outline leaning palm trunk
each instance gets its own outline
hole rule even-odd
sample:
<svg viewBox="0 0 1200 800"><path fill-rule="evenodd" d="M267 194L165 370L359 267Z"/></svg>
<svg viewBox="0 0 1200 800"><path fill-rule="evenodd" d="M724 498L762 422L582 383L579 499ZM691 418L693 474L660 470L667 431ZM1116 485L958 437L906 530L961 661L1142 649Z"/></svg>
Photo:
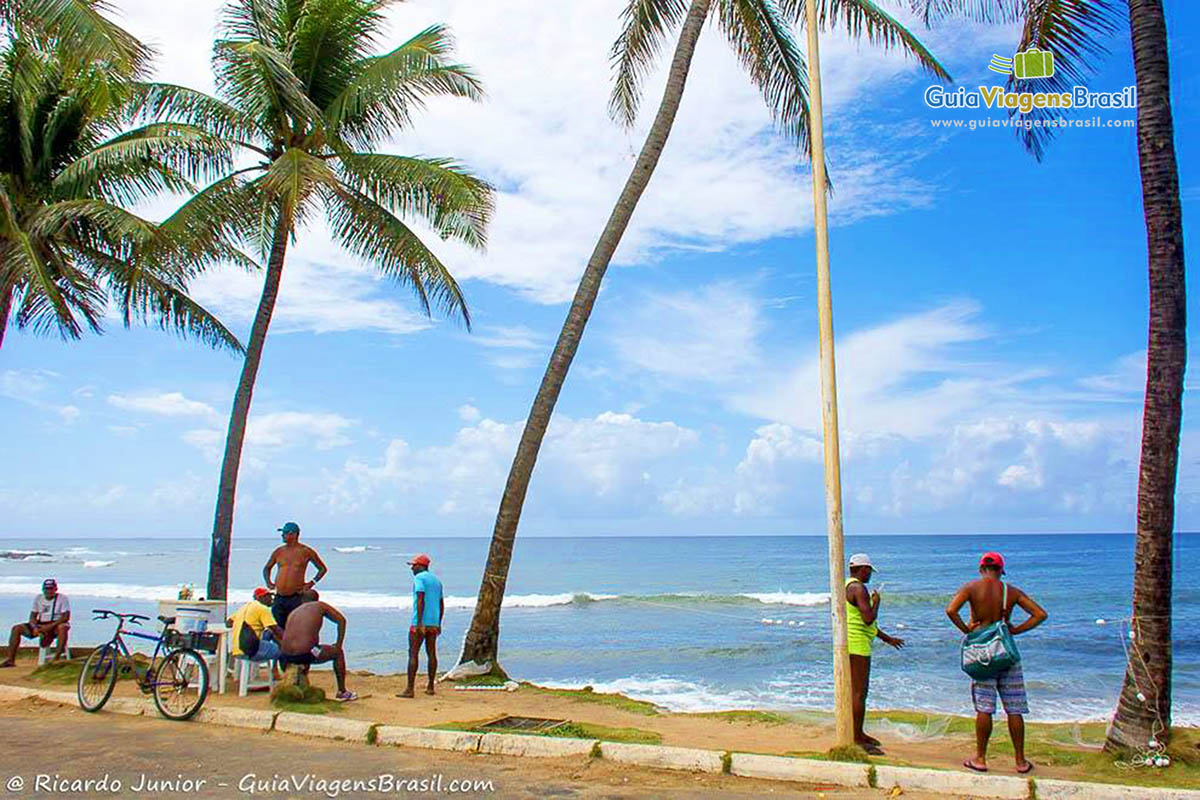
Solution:
<svg viewBox="0 0 1200 800"><path fill-rule="evenodd" d="M12 306L13 289L5 289L0 297L0 348L2 348L6 329Z"/></svg>
<svg viewBox="0 0 1200 800"><path fill-rule="evenodd" d="M529 415L505 487L471 624L465 639L460 662L496 663L500 613L520 515L537 457L564 382L596 300L604 274L657 165L672 128L682 98L695 49L713 0L692 0L672 60L661 104L636 162L585 269Z"/></svg>
<svg viewBox="0 0 1200 800"><path fill-rule="evenodd" d="M1138 492L1135 568L1129 659L1120 699L1105 744L1109 750L1145 749L1153 739L1165 743L1170 734L1172 649L1171 642L1172 563L1175 492L1181 421L1181 402L1186 364L1186 298L1181 206L1170 97L1168 47L1162 0L1129 0L1129 15L1138 97L1138 146L1148 247L1150 302L1147 373Z"/></svg>
<svg viewBox="0 0 1200 800"><path fill-rule="evenodd" d="M208 599L223 599L227 598L230 547L237 483L244 440L253 391L269 327L278 295L291 226L285 213L281 212L277 221L262 293L252 327L241 375L233 402L221 470L211 547L207 593Z"/></svg>

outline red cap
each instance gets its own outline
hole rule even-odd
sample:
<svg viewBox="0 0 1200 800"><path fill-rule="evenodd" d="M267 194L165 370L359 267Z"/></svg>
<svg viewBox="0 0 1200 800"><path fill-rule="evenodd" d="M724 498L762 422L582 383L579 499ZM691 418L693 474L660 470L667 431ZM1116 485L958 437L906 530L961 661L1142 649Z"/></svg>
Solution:
<svg viewBox="0 0 1200 800"><path fill-rule="evenodd" d="M979 567L998 567L1003 575L1005 563L1003 556L996 552L987 552L980 558Z"/></svg>
<svg viewBox="0 0 1200 800"><path fill-rule="evenodd" d="M253 598L258 599L271 594L271 593L267 588L259 586L255 589L253 593Z"/></svg>
<svg viewBox="0 0 1200 800"><path fill-rule="evenodd" d="M410 565L429 567L432 559L426 554L422 553L417 555L406 563Z"/></svg>

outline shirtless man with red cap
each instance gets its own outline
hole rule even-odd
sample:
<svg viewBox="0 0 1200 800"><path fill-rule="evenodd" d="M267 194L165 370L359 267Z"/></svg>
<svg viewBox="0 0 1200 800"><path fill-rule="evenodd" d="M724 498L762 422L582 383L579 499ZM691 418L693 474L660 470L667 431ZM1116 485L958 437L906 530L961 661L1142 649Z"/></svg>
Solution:
<svg viewBox="0 0 1200 800"><path fill-rule="evenodd" d="M1010 633L1014 636L1027 632L1044 622L1048 615L1041 606L1021 590L1004 582L1005 562L1001 553L987 552L981 558L979 564L980 577L962 586L946 608L946 613L958 629L965 634L1003 619L1009 626ZM976 714L976 757L964 762L964 766L976 772L988 772L986 753L992 729L992 717L996 710L998 694L1005 710L1010 734L1013 744L1017 771L1023 774L1032 771L1033 765L1024 758L1024 715L1028 713L1028 701L1020 662L992 678L981 681L972 681L971 691ZM1018 606L1030 616L1015 627L1011 625L1011 613ZM970 603L970 623L964 623L959 614L961 607Z"/></svg>

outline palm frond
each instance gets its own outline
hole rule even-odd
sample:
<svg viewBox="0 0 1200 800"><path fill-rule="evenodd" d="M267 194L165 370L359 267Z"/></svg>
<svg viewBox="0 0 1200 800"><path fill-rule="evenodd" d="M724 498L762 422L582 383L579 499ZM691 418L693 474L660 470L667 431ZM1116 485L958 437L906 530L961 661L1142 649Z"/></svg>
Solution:
<svg viewBox="0 0 1200 800"><path fill-rule="evenodd" d="M232 167L234 155L227 141L204 130L180 123L155 123L118 135L66 166L53 181L54 188L64 196L79 197L92 194L133 203L161 190L193 191L192 184L227 172Z"/></svg>
<svg viewBox="0 0 1200 800"><path fill-rule="evenodd" d="M199 91L186 87L162 83L139 83L132 86L130 99L125 109L130 122L172 122L192 126L245 148L259 150L256 144L269 135L256 121L228 103Z"/></svg>
<svg viewBox="0 0 1200 800"><path fill-rule="evenodd" d="M378 4L359 0L306 0L300 6L290 34L289 53L293 70L305 87L306 94L320 107L324 108L343 91L356 74L355 65L370 55L376 43L376 35L384 18Z"/></svg>
<svg viewBox="0 0 1200 800"><path fill-rule="evenodd" d="M950 17L960 17L984 24L1007 24L1019 21L1025 17L1033 0L910 0L909 6L922 17L924 24L929 25L936 21Z"/></svg>
<svg viewBox="0 0 1200 800"><path fill-rule="evenodd" d="M464 167L449 159L413 157L368 153L358 153L338 159L343 182L394 214L416 216L428 221L443 239L456 239L478 249L485 248L487 229L494 207L492 186L469 173Z"/></svg>
<svg viewBox="0 0 1200 800"><path fill-rule="evenodd" d="M346 187L338 186L326 199L331 230L336 238L345 248L373 265L388 277L411 288L425 313L431 313L431 306L435 304L447 314L460 316L466 326L470 328L470 314L461 289L448 269L401 220L367 197Z"/></svg>
<svg viewBox="0 0 1200 800"><path fill-rule="evenodd" d="M614 84L609 103L609 111L614 120L631 127L636 119L645 81L669 33L681 24L687 9L685 0L629 0L622 14L622 31L613 46L611 54L615 75Z"/></svg>
<svg viewBox="0 0 1200 800"><path fill-rule="evenodd" d="M899 50L912 57L924 71L942 80L951 80L948 71L918 38L902 24L871 0L815 0L821 4L818 10L821 28L831 30L844 29L850 38L858 40L865 38L869 43L887 50L894 49ZM805 0L779 0L780 7L784 15L800 26L806 25ZM1003 6L1009 0L993 0L996 5Z"/></svg>
<svg viewBox="0 0 1200 800"><path fill-rule="evenodd" d="M232 105L261 127L293 136L308 135L321 136L323 129L322 112L306 94L303 85L291 70L286 56L279 51L258 41L221 40L214 45L214 62L218 89Z"/></svg>
<svg viewBox="0 0 1200 800"><path fill-rule="evenodd" d="M1085 83L1087 75L1094 71L1096 59L1108 53L1105 41L1116 31L1121 18L1123 4L1113 0L1046 0L1041 16L1033 15L1026 17L1017 51L1022 52L1034 46L1054 53L1055 73L1051 78L1038 79L1037 90L1053 93L1071 92L1075 86ZM1021 115L1028 123L1017 128L1018 136L1026 150L1040 161L1058 129L1046 122L1063 117L1062 108L1034 108L1030 113ZM1008 90L1017 90L1016 78L1009 76ZM1017 111L1010 111L1010 116L1017 116Z"/></svg>
<svg viewBox="0 0 1200 800"><path fill-rule="evenodd" d="M253 182L256 191L261 192L267 205L279 208L297 226L305 221L319 189L335 187L339 184L339 179L327 161L316 157L301 148L290 147L270 165L264 174Z"/></svg>
<svg viewBox="0 0 1200 800"><path fill-rule="evenodd" d="M111 65L127 77L134 77L147 71L153 54L152 50L104 15L111 7L101 0L3 0L0 4L0 21L11 31L20 31L30 26L41 36L51 38L61 45L64 53L78 64L99 62Z"/></svg>
<svg viewBox="0 0 1200 800"><path fill-rule="evenodd" d="M454 40L444 26L434 24L387 54L363 59L355 64L355 75L345 87L325 108L330 128L359 148L369 147L397 130L410 127L413 113L423 108L427 97L450 96L478 100L483 96L482 86L469 67L450 61Z"/></svg>

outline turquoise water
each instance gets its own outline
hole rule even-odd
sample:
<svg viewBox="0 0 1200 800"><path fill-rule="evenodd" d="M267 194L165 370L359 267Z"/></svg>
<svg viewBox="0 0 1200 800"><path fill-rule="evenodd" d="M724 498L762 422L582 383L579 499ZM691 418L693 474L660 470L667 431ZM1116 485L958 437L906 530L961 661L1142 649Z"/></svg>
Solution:
<svg viewBox="0 0 1200 800"><path fill-rule="evenodd" d="M821 537L744 537L531 538L518 541L502 621L502 661L510 674L541 683L619 691L678 710L745 708L829 708L832 699L825 542ZM1020 639L1034 720L1099 719L1112 712L1125 664L1121 618L1129 615L1133 538L1126 535L848 536L847 553L865 550L880 570L873 585L882 585L881 627L910 644L902 653L879 647L873 665L871 705L966 713L970 710L966 679L956 666L958 637L942 610L959 584L973 577L980 552L995 549L1007 556L1011 581L1037 598L1051 614L1048 624ZM410 610L411 577L404 560L419 551L429 552L448 596L442 662L453 663L469 619L487 550L486 539L327 539L305 536L331 567L321 594L349 616L348 653L351 668L393 673L402 669ZM83 613L94 606L153 613L156 598L174 596L179 583L191 582L204 591L208 542L182 539L42 540L5 539L0 550L42 551L48 555L0 558L0 616L22 620L43 576L55 576L74 604L76 644L94 642L110 630ZM1198 563L1200 535L1182 534L1176 544L1174 708L1177 722L1200 725L1200 589L1183 579L1182 565ZM248 599L276 539L245 539L234 542L231 587L234 601Z"/></svg>

